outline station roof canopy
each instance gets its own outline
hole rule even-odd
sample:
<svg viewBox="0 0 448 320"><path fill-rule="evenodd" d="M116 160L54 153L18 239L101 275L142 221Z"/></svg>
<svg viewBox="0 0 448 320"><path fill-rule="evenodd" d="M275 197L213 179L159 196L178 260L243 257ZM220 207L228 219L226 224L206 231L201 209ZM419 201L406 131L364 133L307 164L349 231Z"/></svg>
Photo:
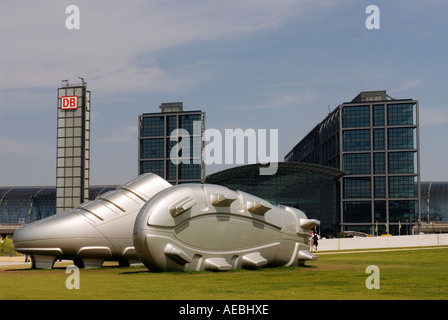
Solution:
<svg viewBox="0 0 448 320"><path fill-rule="evenodd" d="M278 162L277 173L273 175L271 178L287 173L292 174L290 173L301 172L312 173L326 176L331 178L337 180L346 174L345 171L326 166L315 164L299 162ZM224 181L228 179L233 179L234 176L245 176L252 175L255 179L257 176L260 181L264 181L270 178L269 175L259 175L259 169L270 165L260 164L254 164L244 165L223 170L207 176L206 182L210 181L211 183L215 180Z"/></svg>

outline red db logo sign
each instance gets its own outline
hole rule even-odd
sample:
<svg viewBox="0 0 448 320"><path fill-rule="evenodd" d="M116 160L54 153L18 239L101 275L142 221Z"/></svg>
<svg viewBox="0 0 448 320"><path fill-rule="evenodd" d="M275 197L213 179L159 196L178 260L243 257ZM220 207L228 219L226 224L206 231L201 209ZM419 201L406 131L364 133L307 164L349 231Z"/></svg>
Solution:
<svg viewBox="0 0 448 320"><path fill-rule="evenodd" d="M74 110L78 108L78 96L65 96L61 97L61 110Z"/></svg>

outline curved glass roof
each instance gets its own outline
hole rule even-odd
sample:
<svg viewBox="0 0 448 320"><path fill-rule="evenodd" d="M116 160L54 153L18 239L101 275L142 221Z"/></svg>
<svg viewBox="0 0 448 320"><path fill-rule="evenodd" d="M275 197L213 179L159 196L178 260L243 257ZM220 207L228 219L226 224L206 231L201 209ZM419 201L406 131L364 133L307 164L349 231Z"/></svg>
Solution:
<svg viewBox="0 0 448 320"><path fill-rule="evenodd" d="M448 182L440 181L434 182L421 182L420 206L420 210L423 218L423 220L438 221L448 221Z"/></svg>
<svg viewBox="0 0 448 320"><path fill-rule="evenodd" d="M52 186L5 186L0 188L0 224L20 224L29 223L52 215L56 213L56 187ZM99 185L95 186L91 186L89 192L89 198L94 199L99 195L111 190L115 189L119 186L113 185Z"/></svg>
<svg viewBox="0 0 448 320"><path fill-rule="evenodd" d="M285 162L279 162L277 172L273 175L260 175L259 169L265 166L260 164L245 165L224 170L207 176L206 183L216 184L225 186L233 190L237 190L249 193L264 199L272 203L294 207L301 210L310 218L315 218L321 221L321 230L325 230L325 234L336 233L339 222L339 208L338 204L339 194L339 178L345 175L344 171L316 164Z"/></svg>
<svg viewBox="0 0 448 320"><path fill-rule="evenodd" d="M306 163L298 162L278 162L277 173L271 176L274 177L281 174L278 173L283 171L283 175L286 172L305 172L319 174L327 176L333 179L338 179L346 174L345 171L321 165L315 164ZM260 176L260 180L265 180L270 177L266 175L259 175L259 168L266 167L268 165L256 164L251 164L249 165L245 165L228 169L209 175L206 180L226 179L226 177L230 178L231 175L235 175L242 174L245 172L253 172Z"/></svg>

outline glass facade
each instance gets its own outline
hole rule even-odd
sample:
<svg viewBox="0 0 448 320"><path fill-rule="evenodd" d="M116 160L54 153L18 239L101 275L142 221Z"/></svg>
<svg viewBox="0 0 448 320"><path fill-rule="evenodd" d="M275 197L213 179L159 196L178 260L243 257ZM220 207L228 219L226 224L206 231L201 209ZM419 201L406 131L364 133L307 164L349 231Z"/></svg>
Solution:
<svg viewBox="0 0 448 320"><path fill-rule="evenodd" d="M146 159L159 158L164 158L166 153L165 152L165 143L164 138L155 138L153 139L144 139L140 140L140 158Z"/></svg>
<svg viewBox="0 0 448 320"><path fill-rule="evenodd" d="M386 170L385 155L385 153L381 152L383 153L375 153L373 154L374 168L374 174L385 174Z"/></svg>
<svg viewBox="0 0 448 320"><path fill-rule="evenodd" d="M415 213L416 213L416 201L402 200L390 200L389 203L389 222L402 222L404 223L409 221L413 221L415 222L418 218Z"/></svg>
<svg viewBox="0 0 448 320"><path fill-rule="evenodd" d="M384 111L385 106L383 105L373 105L373 126L384 126L385 122Z"/></svg>
<svg viewBox="0 0 448 320"><path fill-rule="evenodd" d="M368 153L347 153L349 154L344 154L344 167L346 171L351 173L354 174L370 174L371 172L371 155Z"/></svg>
<svg viewBox="0 0 448 320"><path fill-rule="evenodd" d="M138 174L149 172L157 174L171 183L176 184L190 182L203 182L205 175L205 166L202 158L204 123L205 113L200 111L183 111L182 103L165 103L161 105L162 113L150 113L144 114L139 117L139 165Z"/></svg>
<svg viewBox="0 0 448 320"><path fill-rule="evenodd" d="M373 132L373 149L376 150L384 150L385 148L385 130L383 129L374 129Z"/></svg>
<svg viewBox="0 0 448 320"><path fill-rule="evenodd" d="M389 126L402 125L414 125L416 122L414 115L415 115L415 102L409 103L400 103L388 104L387 108L388 120L387 122Z"/></svg>
<svg viewBox="0 0 448 320"><path fill-rule="evenodd" d="M418 101L407 99L387 99L386 91L362 92L350 102L341 104L325 119L319 124L286 155L285 161L303 162L330 165L348 173L340 180L341 231L361 231L372 234L399 232L398 224L408 223L408 227L415 223L419 210L419 190L420 186L419 161L419 148ZM326 128L332 128L332 136L338 138L340 148L333 149L332 154L337 154L339 161L324 163L322 155L330 151L325 142L328 138L323 133Z"/></svg>
<svg viewBox="0 0 448 320"><path fill-rule="evenodd" d="M371 198L371 179L363 177L355 177L353 178L346 178L342 181L344 181L343 193L344 191L344 199L367 199Z"/></svg>
<svg viewBox="0 0 448 320"><path fill-rule="evenodd" d="M448 182L421 182L421 206L420 208L422 217L422 221L437 222L445 221L446 223L448 220Z"/></svg>
<svg viewBox="0 0 448 320"><path fill-rule="evenodd" d="M13 226L16 228L21 225L33 222L56 214L56 188L48 186L37 186L33 187L0 187L0 227ZM110 185L106 186L91 186L89 189L89 198L94 199L99 195L118 188L119 186Z"/></svg>
<svg viewBox="0 0 448 320"><path fill-rule="evenodd" d="M146 117L142 119L142 124L140 135L141 133L141 137L161 137L165 136L164 132L165 124L165 118L162 116L156 116L154 117Z"/></svg>
<svg viewBox="0 0 448 320"><path fill-rule="evenodd" d="M386 198L386 180L385 176L375 176L374 179L374 198Z"/></svg>
<svg viewBox="0 0 448 320"><path fill-rule="evenodd" d="M389 152L388 155L389 159L388 160L388 171L390 174L394 174L415 173L415 161L416 163L415 156L416 156L415 152Z"/></svg>
<svg viewBox="0 0 448 320"><path fill-rule="evenodd" d="M90 91L87 91L85 85L80 85L70 86L68 85L58 89L57 120L57 133L56 188L56 212L61 212L73 208L89 199L90 164ZM61 106L64 104L63 97L71 97L77 99L77 108L71 109L65 109Z"/></svg>
<svg viewBox="0 0 448 320"><path fill-rule="evenodd" d="M259 174L260 165L258 164L241 166L221 171L208 176L205 183L219 184L227 187L233 190L238 190L249 193L262 198L272 203L294 207L301 210L311 219L317 219L321 221L320 230L320 234L326 236L332 235L335 236L339 229L340 218L339 197L339 184L338 180L344 173L343 171L326 166L304 163L280 162L276 174L267 176Z"/></svg>
<svg viewBox="0 0 448 320"><path fill-rule="evenodd" d="M418 126L416 122L417 102L413 101L404 103L393 100L387 100L382 104L372 102L370 105L355 103L348 103L341 105L342 141L343 149L341 153L342 161L342 169L348 173L341 181L341 209L343 217L343 229L361 231L371 234L382 232L392 233L399 232L396 224L408 224L415 223L418 210L418 187L419 183L418 162L418 149L417 142Z"/></svg>
<svg viewBox="0 0 448 320"><path fill-rule="evenodd" d="M343 128L352 127L370 127L370 106L357 106L355 107L347 107L343 109L342 114L343 112L342 120Z"/></svg>
<svg viewBox="0 0 448 320"><path fill-rule="evenodd" d="M370 130L349 130L343 131L343 151L370 151L371 140L370 137Z"/></svg>
<svg viewBox="0 0 448 320"><path fill-rule="evenodd" d="M207 177L206 183L216 183L225 185L230 188L240 190L260 196L274 203L296 207L304 211L309 217L321 220L321 234L325 236L337 233L340 227L339 184L337 180L345 172L322 166L312 165L304 163L279 163L279 172L273 177L260 179L259 166L253 165L238 167L213 174ZM354 219L370 221L373 207L374 232L386 233L386 223L389 222L388 229L394 234L411 234L410 226L415 225L417 216L415 200L391 200L386 203L385 196L380 194L374 202L368 201L345 201L343 218L347 225L347 229L366 232L370 230L369 222L354 225L349 223ZM56 188L47 186L36 186L34 187L0 187L0 235L9 226L17 226L43 219L56 213ZM421 182L421 196L420 200L422 217L422 222L446 223L448 219L448 182ZM98 196L119 187L118 185L108 185L104 186L89 186L89 198L94 199ZM385 190L384 184L380 183L380 190ZM392 218L388 220L388 209ZM415 193L418 188L414 185Z"/></svg>
<svg viewBox="0 0 448 320"><path fill-rule="evenodd" d="M372 219L372 205L370 201L352 201L350 202L344 202L343 205L344 214L343 215L343 222L348 223L355 221L359 223L371 223ZM349 227L348 231L353 231L353 229ZM358 227L355 231L361 231Z"/></svg>
<svg viewBox="0 0 448 320"><path fill-rule="evenodd" d="M414 128L395 128L391 129L388 129L388 149L392 150L397 149L413 149L414 147Z"/></svg>
<svg viewBox="0 0 448 320"><path fill-rule="evenodd" d="M411 176L389 176L389 198L416 198L415 189L415 177Z"/></svg>
<svg viewBox="0 0 448 320"><path fill-rule="evenodd" d="M319 164L339 169L341 166L340 151L341 153L340 128L340 113L338 108L329 114L327 118L316 126L284 157L284 162L302 162Z"/></svg>

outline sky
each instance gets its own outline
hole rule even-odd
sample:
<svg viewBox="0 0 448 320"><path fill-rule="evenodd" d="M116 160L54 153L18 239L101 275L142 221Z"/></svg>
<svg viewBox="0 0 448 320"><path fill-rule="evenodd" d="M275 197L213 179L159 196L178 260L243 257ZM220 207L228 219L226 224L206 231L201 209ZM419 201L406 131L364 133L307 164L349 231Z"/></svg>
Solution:
<svg viewBox="0 0 448 320"><path fill-rule="evenodd" d="M82 0L60 1L43 0L25 1L2 1L0 7L0 186L56 185L56 143L57 89L65 78L75 84L83 76L92 95L91 108L91 184L123 184L137 177L138 137L138 115L149 112L159 112L160 103L182 101L185 110L201 110L206 112L206 129L213 128L222 132L226 129L277 129L279 161L319 122L339 104L350 101L361 91L386 90L389 95L398 99L412 98L419 101L421 181L448 181L448 101L445 96L448 85L448 3L444 0L274 0L174 0L90 1ZM365 10L371 4L379 8L379 29L368 29L366 23L373 13ZM79 7L79 29L67 29L66 20L72 21L72 12L65 11L70 4ZM205 169L208 174L233 166L212 164Z"/></svg>

